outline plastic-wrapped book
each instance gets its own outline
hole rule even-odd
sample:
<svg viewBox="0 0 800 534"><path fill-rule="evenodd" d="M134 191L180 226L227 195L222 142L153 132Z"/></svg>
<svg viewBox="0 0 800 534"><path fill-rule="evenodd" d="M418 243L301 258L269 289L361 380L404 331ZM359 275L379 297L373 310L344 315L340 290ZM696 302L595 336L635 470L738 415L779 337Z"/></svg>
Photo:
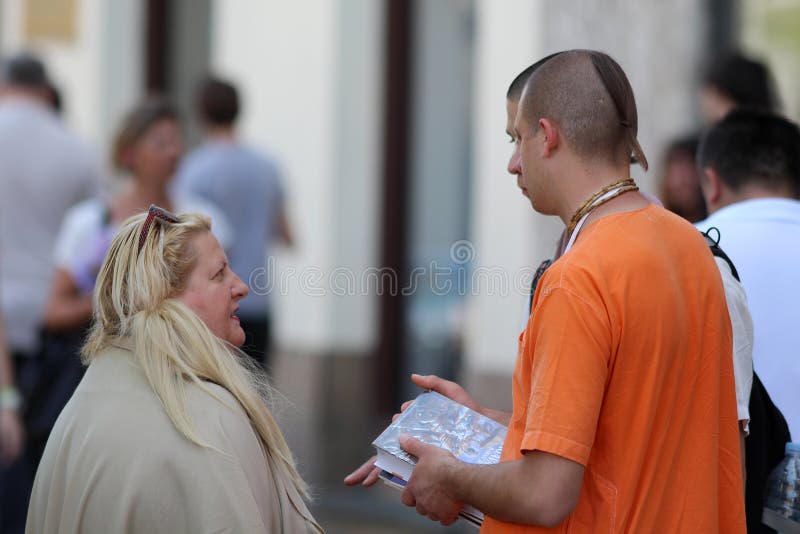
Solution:
<svg viewBox="0 0 800 534"><path fill-rule="evenodd" d="M402 489L410 477L417 459L403 450L398 441L400 435L405 434L447 450L461 461L476 464L498 464L507 431L506 427L433 391L421 393L408 409L373 441L377 454L376 466L383 470L381 477L383 481L394 487ZM460 515L474 524L481 525L484 514L467 504Z"/></svg>

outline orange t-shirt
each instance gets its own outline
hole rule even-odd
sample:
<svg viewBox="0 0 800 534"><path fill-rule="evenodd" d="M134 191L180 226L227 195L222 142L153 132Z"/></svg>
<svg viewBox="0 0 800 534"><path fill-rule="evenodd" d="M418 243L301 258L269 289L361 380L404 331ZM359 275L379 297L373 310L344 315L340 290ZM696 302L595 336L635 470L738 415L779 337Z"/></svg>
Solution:
<svg viewBox="0 0 800 534"><path fill-rule="evenodd" d="M569 459L586 466L580 496L574 512L554 530L511 524L486 518L482 534L558 532L589 533L712 532L746 532L736 404L731 353L731 328L718 269L700 233L682 219L653 204L640 210L606 216L585 228L573 248L549 268L537 288L531 318L520 339L520 351L513 378L513 412L501 461L520 459L526 451L540 450Z"/></svg>

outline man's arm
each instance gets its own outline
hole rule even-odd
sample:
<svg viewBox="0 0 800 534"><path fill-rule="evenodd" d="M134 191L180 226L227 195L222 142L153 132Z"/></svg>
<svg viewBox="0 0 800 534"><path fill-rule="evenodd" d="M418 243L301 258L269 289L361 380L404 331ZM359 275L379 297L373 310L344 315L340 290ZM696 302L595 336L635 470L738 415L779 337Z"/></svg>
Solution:
<svg viewBox="0 0 800 534"><path fill-rule="evenodd" d="M476 465L460 462L446 451L406 436L401 438L403 448L420 459L402 496L403 504L416 507L418 512L446 525L455 521L463 503L469 503L493 518L507 522L552 527L561 523L575 508L580 494L584 470L582 465L559 456L540 451L529 451L522 459L493 465Z"/></svg>
<svg viewBox="0 0 800 534"><path fill-rule="evenodd" d="M741 463L743 488L746 488L746 451L745 440L747 436L746 432L745 432L743 423L741 420L739 423L739 437L740 451Z"/></svg>
<svg viewBox="0 0 800 534"><path fill-rule="evenodd" d="M277 219L277 225L275 230L278 237L284 246L291 248L295 246L294 234L291 227L286 209L285 204L281 204Z"/></svg>
<svg viewBox="0 0 800 534"><path fill-rule="evenodd" d="M61 268L56 268L53 276L53 280L43 316L43 324L47 329L55 331L66 331L81 327L91 319L93 306L92 294L82 294L69 273Z"/></svg>

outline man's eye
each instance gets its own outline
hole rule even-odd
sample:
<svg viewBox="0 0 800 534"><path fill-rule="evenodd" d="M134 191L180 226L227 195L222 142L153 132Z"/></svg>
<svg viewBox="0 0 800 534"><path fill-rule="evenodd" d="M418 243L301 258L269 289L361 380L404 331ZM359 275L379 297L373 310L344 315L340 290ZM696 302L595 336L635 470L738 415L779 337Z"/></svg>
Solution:
<svg viewBox="0 0 800 534"><path fill-rule="evenodd" d="M509 136L509 143L512 144L516 143L516 139L512 136Z"/></svg>

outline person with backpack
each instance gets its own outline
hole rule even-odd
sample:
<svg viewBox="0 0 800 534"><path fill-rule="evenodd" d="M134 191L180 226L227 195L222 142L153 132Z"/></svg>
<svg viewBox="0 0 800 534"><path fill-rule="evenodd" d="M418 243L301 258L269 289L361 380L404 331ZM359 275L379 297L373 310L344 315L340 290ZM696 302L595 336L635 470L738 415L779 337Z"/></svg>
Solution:
<svg viewBox="0 0 800 534"><path fill-rule="evenodd" d="M800 130L796 124L771 112L752 109L739 109L733 111L703 135L698 152L698 166L701 172L701 185L711 216L696 225L701 231L716 230L719 244L725 249L746 292L754 324L753 365L755 371L750 402L750 434L746 441L746 460L747 466L746 497L749 532L772 532L760 523L764 487L769 473L783 458L784 444L800 434L800 395L796 392L800 378L800 361L796 356L800 335L795 323L800 295L800 272L795 268L800 258L800 202L797 198L800 184Z"/></svg>
<svg viewBox="0 0 800 534"><path fill-rule="evenodd" d="M702 172L701 184L711 216L696 225L702 232L716 227L720 234L720 243L735 265L747 295L754 323L754 367L776 404L785 415L791 434L800 435L800 395L796 389L800 379L800 361L795 353L800 343L800 330L796 325L796 316L800 306L800 225L800 201L797 197L800 186L800 130L796 124L771 112L739 109L732 112L706 132L701 141L697 161Z"/></svg>
<svg viewBox="0 0 800 534"><path fill-rule="evenodd" d="M459 385L432 377L415 377L415 383L432 388L510 426L499 465L473 466L462 464L443 451L409 438L400 444L419 459L402 501L433 520L449 525L463 502L485 511L484 533L541 532L551 527L563 532L680 531L744 532L745 525L732 363L730 326L720 276L702 238L689 224L644 198L630 178L631 155L646 168L647 162L636 138L638 120L632 91L622 68L605 53L577 49L553 56L527 80L512 130L520 152L520 180L535 211L560 216L569 236L564 253L544 272L535 295L531 317L523 335L513 380L514 411L508 415L478 406ZM364 465L345 481L372 481Z"/></svg>

